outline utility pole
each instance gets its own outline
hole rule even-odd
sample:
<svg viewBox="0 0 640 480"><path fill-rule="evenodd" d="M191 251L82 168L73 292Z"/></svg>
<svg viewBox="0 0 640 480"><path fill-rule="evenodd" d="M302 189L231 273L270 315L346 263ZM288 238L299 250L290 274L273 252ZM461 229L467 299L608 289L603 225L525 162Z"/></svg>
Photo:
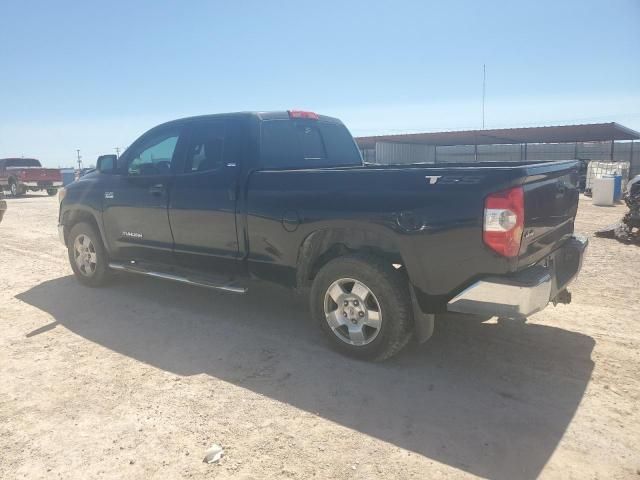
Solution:
<svg viewBox="0 0 640 480"><path fill-rule="evenodd" d="M81 158L82 158L80 154L80 149L76 149L77 155L78 170L81 170L82 168L82 163Z"/></svg>
<svg viewBox="0 0 640 480"><path fill-rule="evenodd" d="M483 64L483 74L482 95L482 128L484 131L485 127L485 106L486 84L486 64Z"/></svg>
<svg viewBox="0 0 640 480"><path fill-rule="evenodd" d="M120 152L120 148L119 147L115 147L114 149L116 153L116 155L119 159Z"/></svg>

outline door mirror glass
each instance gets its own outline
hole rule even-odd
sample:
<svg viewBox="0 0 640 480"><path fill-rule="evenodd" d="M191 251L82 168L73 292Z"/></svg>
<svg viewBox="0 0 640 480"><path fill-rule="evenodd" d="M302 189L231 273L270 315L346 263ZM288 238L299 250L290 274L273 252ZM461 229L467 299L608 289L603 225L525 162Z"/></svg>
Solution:
<svg viewBox="0 0 640 480"><path fill-rule="evenodd" d="M110 174L115 173L117 161L117 156L114 154L110 154L106 155L98 156L96 168L97 167L98 172Z"/></svg>

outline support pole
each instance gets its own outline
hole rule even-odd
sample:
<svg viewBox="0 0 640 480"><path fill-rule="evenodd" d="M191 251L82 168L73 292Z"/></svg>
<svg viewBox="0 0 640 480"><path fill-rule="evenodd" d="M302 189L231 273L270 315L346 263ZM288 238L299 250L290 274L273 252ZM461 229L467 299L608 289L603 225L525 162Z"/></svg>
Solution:
<svg viewBox="0 0 640 480"><path fill-rule="evenodd" d="M615 141L613 140L611 140L610 158L610 161L613 162L614 160L614 149Z"/></svg>

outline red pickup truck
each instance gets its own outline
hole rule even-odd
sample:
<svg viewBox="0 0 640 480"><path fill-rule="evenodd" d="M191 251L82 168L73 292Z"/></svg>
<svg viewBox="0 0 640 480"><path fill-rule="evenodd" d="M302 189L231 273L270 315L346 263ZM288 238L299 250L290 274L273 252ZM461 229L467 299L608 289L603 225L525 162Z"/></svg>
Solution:
<svg viewBox="0 0 640 480"><path fill-rule="evenodd" d="M9 190L14 197L22 195L28 191L34 191L45 190L51 196L55 195L58 189L63 185L60 169L43 168L39 160L27 158L6 158L0 160L0 188L4 190Z"/></svg>

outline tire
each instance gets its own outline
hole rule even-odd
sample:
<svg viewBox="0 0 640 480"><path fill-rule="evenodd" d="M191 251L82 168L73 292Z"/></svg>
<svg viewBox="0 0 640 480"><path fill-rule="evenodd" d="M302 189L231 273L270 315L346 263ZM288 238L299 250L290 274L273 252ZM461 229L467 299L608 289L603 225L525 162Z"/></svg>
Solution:
<svg viewBox="0 0 640 480"><path fill-rule="evenodd" d="M413 333L413 322L410 296L407 283L404 277L389 264L374 256L356 254L337 258L327 263L318 273L312 285L310 300L312 315L335 349L347 355L361 359L379 361L387 359L401 351L409 341Z"/></svg>
<svg viewBox="0 0 640 480"><path fill-rule="evenodd" d="M23 193L23 189L18 185L16 181L12 179L9 184L9 186L12 197L18 197L22 195Z"/></svg>
<svg viewBox="0 0 640 480"><path fill-rule="evenodd" d="M58 190L54 188L50 188L46 190L48 195L48 196L52 196L56 195L56 194Z"/></svg>
<svg viewBox="0 0 640 480"><path fill-rule="evenodd" d="M93 226L87 223L78 223L72 227L68 235L67 243L68 255L70 263L77 280L84 285L92 287L98 287L106 284L112 274L108 266L108 257L100 236ZM78 260L77 261L77 257L82 257Z"/></svg>

